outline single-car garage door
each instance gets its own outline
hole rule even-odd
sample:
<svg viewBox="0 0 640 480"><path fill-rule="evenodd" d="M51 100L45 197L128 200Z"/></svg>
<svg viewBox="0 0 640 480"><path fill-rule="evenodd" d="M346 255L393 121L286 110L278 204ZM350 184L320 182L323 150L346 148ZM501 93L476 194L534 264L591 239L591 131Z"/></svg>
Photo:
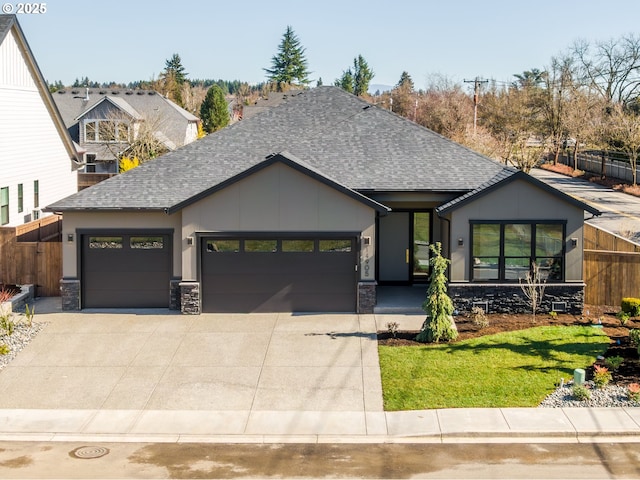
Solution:
<svg viewBox="0 0 640 480"><path fill-rule="evenodd" d="M171 259L170 234L143 233L109 234L99 233L82 235L82 308L142 308L169 307Z"/></svg>
<svg viewBox="0 0 640 480"><path fill-rule="evenodd" d="M357 265L356 237L343 236L327 238L308 238L300 237L223 238L207 237L201 240L202 311L209 312L351 312L356 311Z"/></svg>

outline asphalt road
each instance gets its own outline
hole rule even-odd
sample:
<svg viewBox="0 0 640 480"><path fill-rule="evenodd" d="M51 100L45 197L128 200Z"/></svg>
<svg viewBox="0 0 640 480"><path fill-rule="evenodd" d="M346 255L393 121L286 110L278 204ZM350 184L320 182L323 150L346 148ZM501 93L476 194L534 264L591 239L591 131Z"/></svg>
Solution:
<svg viewBox="0 0 640 480"><path fill-rule="evenodd" d="M587 444L570 443L448 444L415 443L399 444L201 444L105 443L88 445L79 443L0 442L0 478L78 479L149 478L336 478L352 479L373 478L393 479L414 478L440 479L640 479L640 443L609 443ZM78 458L76 451L86 455L103 454L100 458Z"/></svg>
<svg viewBox="0 0 640 480"><path fill-rule="evenodd" d="M636 242L640 244L640 198L613 190L607 187L579 179L569 177L542 169L535 169L531 171L531 175L539 179L571 196L591 205L601 211L602 215L594 217L589 213L585 214L585 219L588 223Z"/></svg>

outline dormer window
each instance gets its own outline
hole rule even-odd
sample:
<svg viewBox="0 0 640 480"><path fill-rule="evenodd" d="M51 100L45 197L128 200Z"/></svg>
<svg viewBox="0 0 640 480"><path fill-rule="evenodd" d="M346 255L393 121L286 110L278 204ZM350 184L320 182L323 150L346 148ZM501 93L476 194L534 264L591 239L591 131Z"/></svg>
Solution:
<svg viewBox="0 0 640 480"><path fill-rule="evenodd" d="M84 122L85 128L85 142L99 142L103 143L108 142L130 142L130 131L129 124L123 121L105 120L87 120Z"/></svg>

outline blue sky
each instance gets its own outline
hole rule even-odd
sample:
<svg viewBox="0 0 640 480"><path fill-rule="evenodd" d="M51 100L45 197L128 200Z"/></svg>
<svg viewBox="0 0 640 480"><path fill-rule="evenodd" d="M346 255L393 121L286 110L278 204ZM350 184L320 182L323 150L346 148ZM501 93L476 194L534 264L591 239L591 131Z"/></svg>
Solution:
<svg viewBox="0 0 640 480"><path fill-rule="evenodd" d="M575 40L606 40L639 31L640 5L639 0L540 0L533 2L498 0L471 1L423 0L356 0L276 1L254 0L228 1L112 0L104 3L75 0L48 0L46 14L18 16L20 23L44 76L51 82L61 80L68 85L77 78L88 76L91 80L124 82L155 79L173 53L178 53L190 78L236 79L256 83L266 80L263 68L269 67L287 25L291 25L304 46L312 79L322 78L324 84L332 84L360 53L374 70L373 84L395 85L403 71L408 71L417 88L426 88L430 75L439 74L457 82L478 77L511 82L514 74L548 65L552 57L568 49Z"/></svg>

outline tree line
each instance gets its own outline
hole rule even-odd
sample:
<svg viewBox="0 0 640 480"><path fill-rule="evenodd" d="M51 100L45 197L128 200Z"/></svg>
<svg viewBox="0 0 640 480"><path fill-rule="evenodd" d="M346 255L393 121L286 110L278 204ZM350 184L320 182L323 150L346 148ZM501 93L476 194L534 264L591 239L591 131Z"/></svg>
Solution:
<svg viewBox="0 0 640 480"><path fill-rule="evenodd" d="M575 161L582 149L597 149L623 152L629 158L636 183L635 169L640 151L640 38L632 34L604 41L591 42L580 40L549 60L548 65L515 74L511 82L477 79L467 82L473 84L472 93L462 84L440 75L430 76L425 89L416 89L413 80L407 71L402 72L398 83L388 92L369 95L368 91L374 72L362 55L356 55L353 61L332 84L338 86L486 155L527 172L545 157L551 157L556 163L560 154L570 151ZM74 87L105 87L150 88L158 91L201 118L206 132L214 131L228 124L228 99L234 96L233 107L239 109L271 91L310 87L312 82L305 49L292 27L288 25L269 67L265 68L266 81L258 86L235 80L189 79L179 55L175 54L165 62L165 67L158 79L147 82L132 82L126 86L93 82L86 77L76 80ZM55 82L50 89L62 88L61 82ZM323 85L320 77L315 85Z"/></svg>

